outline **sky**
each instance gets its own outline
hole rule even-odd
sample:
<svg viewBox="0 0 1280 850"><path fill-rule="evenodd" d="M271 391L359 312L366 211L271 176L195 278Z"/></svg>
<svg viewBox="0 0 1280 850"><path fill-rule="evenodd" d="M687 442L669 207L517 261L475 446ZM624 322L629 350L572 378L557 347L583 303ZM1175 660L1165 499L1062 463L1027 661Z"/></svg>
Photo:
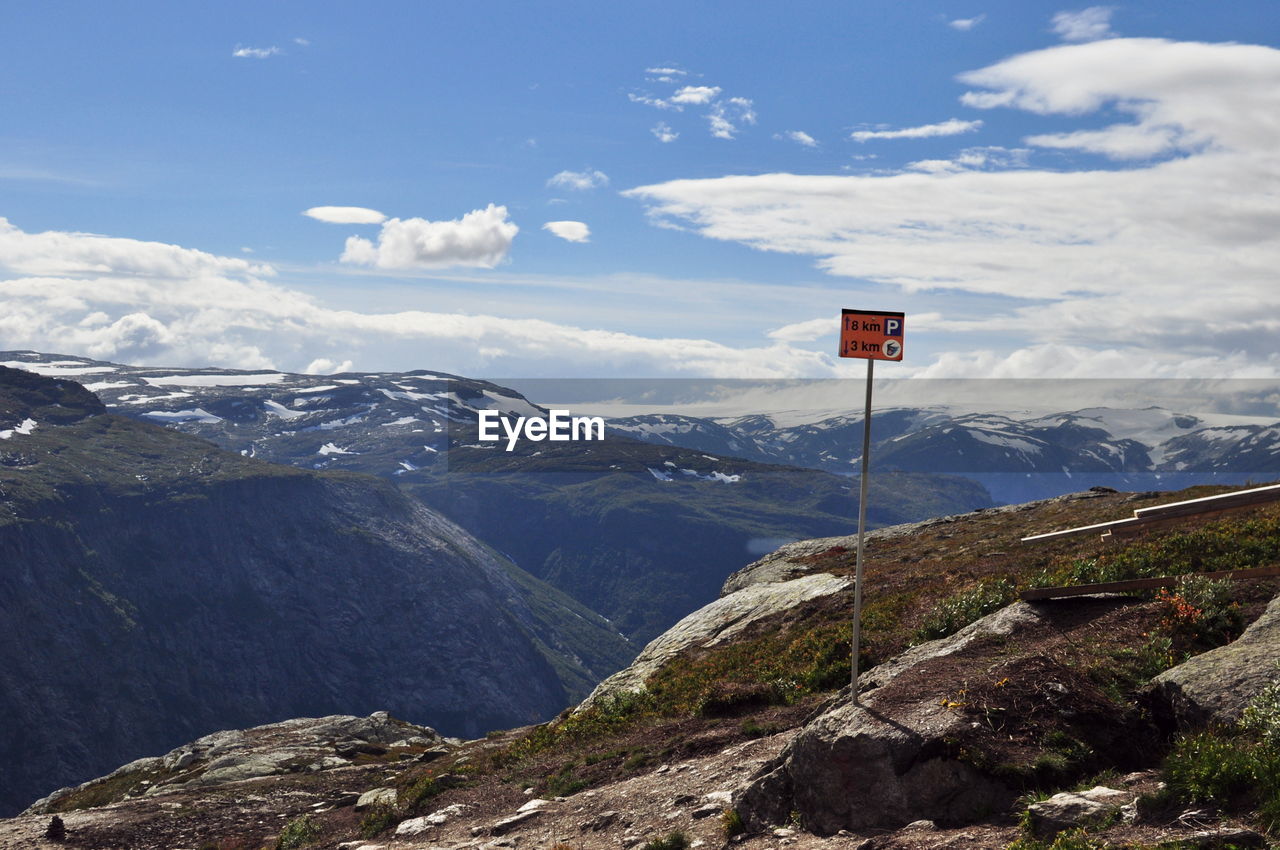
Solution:
<svg viewBox="0 0 1280 850"><path fill-rule="evenodd" d="M837 378L863 375L864 363L835 356L841 308L906 312L905 357L876 376L926 378L1274 378L1280 375L1280 18L1268 0L1216 4L1171 0L1092 6L1023 0L812 2L380 2L82 3L9 2L0 47L0 345L138 364L278 369L313 372L428 369L484 378Z"/></svg>

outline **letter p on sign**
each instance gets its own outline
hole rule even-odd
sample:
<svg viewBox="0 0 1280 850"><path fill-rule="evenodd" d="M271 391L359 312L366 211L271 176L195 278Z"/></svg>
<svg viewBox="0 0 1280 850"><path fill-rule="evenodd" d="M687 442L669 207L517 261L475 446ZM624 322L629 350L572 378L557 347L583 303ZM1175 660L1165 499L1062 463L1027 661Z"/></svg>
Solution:
<svg viewBox="0 0 1280 850"><path fill-rule="evenodd" d="M842 313L839 357L845 357L878 360L901 361L903 357L904 313L845 309Z"/></svg>

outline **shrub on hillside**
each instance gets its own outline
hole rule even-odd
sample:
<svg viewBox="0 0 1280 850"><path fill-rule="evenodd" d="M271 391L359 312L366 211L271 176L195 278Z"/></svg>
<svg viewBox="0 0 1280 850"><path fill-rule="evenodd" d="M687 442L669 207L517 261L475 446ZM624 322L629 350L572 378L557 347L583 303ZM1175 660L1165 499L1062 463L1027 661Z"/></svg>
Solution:
<svg viewBox="0 0 1280 850"><path fill-rule="evenodd" d="M1250 702L1236 729L1210 730L1178 738L1165 762L1165 773L1169 791L1184 803L1212 805L1230 811L1256 810L1264 828L1273 833L1280 832L1280 679L1269 684Z"/></svg>
<svg viewBox="0 0 1280 850"><path fill-rule="evenodd" d="M1157 601L1163 605L1162 626L1173 635L1181 637L1198 648L1209 648L1222 645L1239 636L1243 628L1244 617L1239 605L1231 599L1235 589L1230 580L1216 580L1203 576L1183 576L1172 590L1162 589L1157 596Z"/></svg>
<svg viewBox="0 0 1280 850"><path fill-rule="evenodd" d="M1250 702L1244 711L1240 723L1243 729L1258 736L1266 745L1280 749L1280 662L1276 662L1277 678L1265 686Z"/></svg>
<svg viewBox="0 0 1280 850"><path fill-rule="evenodd" d="M971 589L962 592L941 601L926 618L916 634L917 641L930 640L947 636L1012 602L1016 595L1014 583L1005 577L996 580L986 581Z"/></svg>
<svg viewBox="0 0 1280 850"><path fill-rule="evenodd" d="M313 843L320 838L320 828L311 817L305 815L289 822L279 836L275 845L275 850L294 850Z"/></svg>

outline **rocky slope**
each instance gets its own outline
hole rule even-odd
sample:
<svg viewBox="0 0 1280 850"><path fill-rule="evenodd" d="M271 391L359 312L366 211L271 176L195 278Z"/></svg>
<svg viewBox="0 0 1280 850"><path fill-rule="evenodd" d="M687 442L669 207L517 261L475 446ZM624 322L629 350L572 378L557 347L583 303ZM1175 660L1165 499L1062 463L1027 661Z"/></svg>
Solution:
<svg viewBox="0 0 1280 850"><path fill-rule="evenodd" d="M1090 580L1090 570L1211 568L1244 554L1253 566L1280 563L1280 509L1274 506L1227 519L1197 520L1120 546L1077 539L1018 549L1016 539L1029 532L1125 515L1135 503L1195 496L1092 492L1040 503L942 518L880 533L869 560L866 633L881 661L864 677L860 704L851 701L839 622L847 619L848 537L797 544L738 575L723 597L650 645L619 687L549 724L499 733L463 744L399 742L352 762L329 754L304 722L297 729L251 730L242 737L271 744L251 761L275 771L274 751L306 750L295 772L229 778L214 791L194 781L212 764L192 760L189 775L165 775L166 765L206 752L199 744L129 769L0 825L0 847L39 846L54 811L64 819L68 843L87 848L235 847L414 848L739 846L751 849L1002 847L1043 850L1065 831L1062 847L1263 847L1274 824L1248 794L1280 784L1260 773L1235 797L1204 801L1205 787L1186 782L1186 760L1212 744L1222 756L1203 764L1206 781L1242 754L1272 746L1243 732L1199 732L1202 716L1172 710L1180 703L1162 680L1234 723L1245 701L1266 689L1258 661L1280 657L1275 625L1280 579L1266 578L1213 587L1192 615L1195 582L1175 586L1171 597L1085 597L995 608L984 617L971 591L1004 579ZM963 610L940 639L918 637L938 613ZM836 676L820 675L829 659Z"/></svg>
<svg viewBox="0 0 1280 850"><path fill-rule="evenodd" d="M141 753L161 751L217 729L250 726L283 718L386 709L460 736L550 717L628 659L633 651L605 620L523 572L447 520L377 479L353 474L308 472L228 453L190 435L106 413L99 399L72 382L0 368L0 715L7 719L0 741L0 810L12 811L57 786L98 774Z"/></svg>

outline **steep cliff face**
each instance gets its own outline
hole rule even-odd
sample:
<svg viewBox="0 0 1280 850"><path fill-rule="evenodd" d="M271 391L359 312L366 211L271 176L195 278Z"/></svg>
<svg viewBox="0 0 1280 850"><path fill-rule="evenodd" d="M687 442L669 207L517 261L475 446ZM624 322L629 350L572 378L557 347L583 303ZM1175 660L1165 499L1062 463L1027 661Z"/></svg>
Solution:
<svg viewBox="0 0 1280 850"><path fill-rule="evenodd" d="M347 473L318 474L243 458L184 434L102 413L99 401L77 385L2 369L0 383L0 713L7 721L0 737L0 810L12 811L53 789L218 729L247 727L284 718L382 710L461 736L548 718L629 657L630 648L605 621L519 571L454 525L381 481Z"/></svg>

